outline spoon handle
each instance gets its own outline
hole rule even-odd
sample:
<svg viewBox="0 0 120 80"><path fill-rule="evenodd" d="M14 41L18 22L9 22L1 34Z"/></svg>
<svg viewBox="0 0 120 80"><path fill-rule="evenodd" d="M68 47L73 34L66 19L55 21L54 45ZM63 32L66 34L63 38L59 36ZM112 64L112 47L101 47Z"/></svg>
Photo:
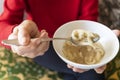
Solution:
<svg viewBox="0 0 120 80"><path fill-rule="evenodd" d="M2 44L10 46L13 45L20 46L19 41L18 43L18 39L11 39L9 40L5 39L7 40L2 40Z"/></svg>
<svg viewBox="0 0 120 80"><path fill-rule="evenodd" d="M10 45L8 46L13 45L20 46L19 41L18 43L18 39L11 39L9 40L4 40L1 42L5 45ZM41 41L46 41L59 40L70 40L66 38L44 38L46 39L41 39Z"/></svg>
<svg viewBox="0 0 120 80"><path fill-rule="evenodd" d="M58 40L69 40L69 38L44 38L46 39L41 39L41 41L47 41Z"/></svg>

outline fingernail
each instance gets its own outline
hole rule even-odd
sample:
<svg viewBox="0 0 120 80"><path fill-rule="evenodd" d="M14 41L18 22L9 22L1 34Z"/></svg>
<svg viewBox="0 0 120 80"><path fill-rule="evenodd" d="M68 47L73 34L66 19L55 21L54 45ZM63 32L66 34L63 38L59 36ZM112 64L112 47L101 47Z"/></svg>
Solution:
<svg viewBox="0 0 120 80"><path fill-rule="evenodd" d="M41 33L45 32L47 31L43 29L42 31L41 29Z"/></svg>

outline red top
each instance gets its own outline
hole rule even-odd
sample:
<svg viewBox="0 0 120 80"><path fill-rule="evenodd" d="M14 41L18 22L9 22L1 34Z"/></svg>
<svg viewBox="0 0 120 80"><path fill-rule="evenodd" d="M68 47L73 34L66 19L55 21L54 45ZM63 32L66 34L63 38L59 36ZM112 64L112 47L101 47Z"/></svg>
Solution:
<svg viewBox="0 0 120 80"><path fill-rule="evenodd" d="M69 21L75 20L77 19L88 20L92 20L97 21L98 13L98 0L4 0L4 10L2 14L0 16L0 43L2 39L7 39L8 35L12 32L13 27L17 24L20 24L23 20L24 19L30 19L34 21L35 21L38 26L39 30L44 29L48 32L51 38L57 28L61 25ZM24 12L26 12L25 17L24 16ZM1 46L1 42L0 44Z"/></svg>

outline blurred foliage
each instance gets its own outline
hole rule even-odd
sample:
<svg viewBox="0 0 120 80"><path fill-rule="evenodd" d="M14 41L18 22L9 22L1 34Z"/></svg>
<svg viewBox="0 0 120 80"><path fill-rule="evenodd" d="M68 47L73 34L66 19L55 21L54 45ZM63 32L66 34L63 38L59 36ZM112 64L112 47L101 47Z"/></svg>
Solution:
<svg viewBox="0 0 120 80"><path fill-rule="evenodd" d="M47 69L39 65L32 61L32 59L24 57L19 56L14 53L10 50L4 48L0 48L0 80L62 80L58 73L54 71Z"/></svg>

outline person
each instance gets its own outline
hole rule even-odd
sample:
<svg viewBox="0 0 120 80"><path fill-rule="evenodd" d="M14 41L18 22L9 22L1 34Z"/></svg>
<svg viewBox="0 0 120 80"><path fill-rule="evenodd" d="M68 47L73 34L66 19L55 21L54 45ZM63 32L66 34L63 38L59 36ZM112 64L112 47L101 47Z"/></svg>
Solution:
<svg viewBox="0 0 120 80"><path fill-rule="evenodd" d="M76 68L70 65L65 63L58 57L53 48L52 43L53 42L41 42L42 37L43 38L46 38L53 37L53 35L56 29L61 25L67 22L75 20L88 20L97 21L98 13L98 0L5 0L4 3L4 10L2 14L0 16L0 41L2 41L4 39L18 39L18 40L21 45L22 46L11 46L12 51L15 53L16 53L21 56L26 57L33 58L34 61L39 64L45 67L59 72L63 74L64 76L64 80L104 80L104 76L103 71L105 70L106 66L103 66L99 68L90 70L84 70ZM33 38L31 41L30 38ZM26 13L25 15L24 17L24 13Z"/></svg>

